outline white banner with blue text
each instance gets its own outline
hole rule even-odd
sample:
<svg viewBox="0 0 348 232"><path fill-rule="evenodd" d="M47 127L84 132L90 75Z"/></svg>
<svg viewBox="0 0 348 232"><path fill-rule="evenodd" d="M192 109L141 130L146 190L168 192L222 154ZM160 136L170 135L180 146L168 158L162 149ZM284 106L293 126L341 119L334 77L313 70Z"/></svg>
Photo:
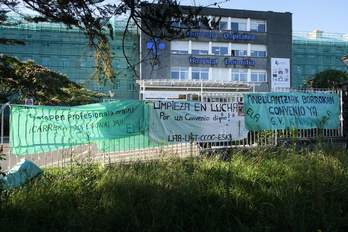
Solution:
<svg viewBox="0 0 348 232"><path fill-rule="evenodd" d="M199 142L211 142L234 141L240 140L247 137L247 130L245 127L244 118L243 103L237 102L201 102L179 101L153 101L150 112L149 132L150 136L154 141L166 143Z"/></svg>

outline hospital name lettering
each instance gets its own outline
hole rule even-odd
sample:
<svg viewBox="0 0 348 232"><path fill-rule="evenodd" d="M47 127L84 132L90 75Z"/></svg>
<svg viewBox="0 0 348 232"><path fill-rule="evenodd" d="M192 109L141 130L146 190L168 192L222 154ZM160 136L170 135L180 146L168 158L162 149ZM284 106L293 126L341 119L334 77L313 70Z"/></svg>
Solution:
<svg viewBox="0 0 348 232"><path fill-rule="evenodd" d="M216 57L215 59L209 58L202 58L190 57L189 59L189 63L192 64L218 64L218 60ZM232 60L228 58L225 58L224 60L224 64L227 65L236 65L249 66L253 66L255 65L255 61L249 60Z"/></svg>
<svg viewBox="0 0 348 232"><path fill-rule="evenodd" d="M190 57L189 59L189 63L194 64L218 64L218 59L205 58L203 59L198 59L194 57Z"/></svg>
<svg viewBox="0 0 348 232"><path fill-rule="evenodd" d="M231 34L226 32L222 34L222 37L226 39L233 40L255 40L257 36L245 34ZM187 34L185 34L189 37L194 37L211 38L219 38L219 34L218 33L208 32L199 32L187 31Z"/></svg>
<svg viewBox="0 0 348 232"><path fill-rule="evenodd" d="M253 66L255 65L255 61L249 60L232 60L228 58L225 58L225 64L228 65L238 65L249 66Z"/></svg>

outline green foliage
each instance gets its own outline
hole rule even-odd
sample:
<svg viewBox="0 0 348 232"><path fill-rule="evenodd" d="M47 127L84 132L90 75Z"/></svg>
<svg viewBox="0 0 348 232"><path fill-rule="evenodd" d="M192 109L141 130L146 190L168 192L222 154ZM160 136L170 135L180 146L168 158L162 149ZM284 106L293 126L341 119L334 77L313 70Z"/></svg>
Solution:
<svg viewBox="0 0 348 232"><path fill-rule="evenodd" d="M1 178L4 174L5 176L5 173L1 171L2 167L2 163L1 162L2 160L6 160L5 156L7 155L3 153L3 145L1 145L0 150L0 176ZM1 180L0 178L0 193L3 186L3 184L4 184ZM0 205L1 203L1 198L0 200Z"/></svg>
<svg viewBox="0 0 348 232"><path fill-rule="evenodd" d="M71 85L67 88L62 89L67 94L59 96L58 96L53 100L60 103L59 104L59 105L66 106L74 106L95 103L99 102L99 100L103 98L108 97L108 95L100 93L97 93L91 90L80 87L77 87L73 85Z"/></svg>
<svg viewBox="0 0 348 232"><path fill-rule="evenodd" d="M348 74L347 72L333 69L329 69L315 74L315 76L310 82L309 80L310 87L319 88L333 88L335 84L339 83L340 82L347 81L348 79Z"/></svg>
<svg viewBox="0 0 348 232"><path fill-rule="evenodd" d="M0 153L0 161L5 160L6 160L5 156L6 156L1 150ZM0 171L2 169L1 162L0 163ZM2 148L1 147L1 149L2 149Z"/></svg>
<svg viewBox="0 0 348 232"><path fill-rule="evenodd" d="M348 159L346 151L320 150L311 151L301 150L294 152L284 149L274 150L255 149L253 150L233 150L228 159L221 159L220 155L183 160L175 158L140 163L120 164L107 168L91 164L64 169L46 169L43 180L38 180L15 190L1 193L0 203L1 211L6 213L0 214L0 227L5 231L166 231L316 231L347 231L348 203L348 173L347 169Z"/></svg>
<svg viewBox="0 0 348 232"><path fill-rule="evenodd" d="M0 102L5 103L12 99L12 103L16 103L23 104L26 98L33 98L35 103L35 104L48 105L77 105L91 103L95 102L96 100L106 96L88 90L84 90L81 85L69 80L66 75L43 67L43 66L35 64L33 60L21 61L16 57L0 54Z"/></svg>

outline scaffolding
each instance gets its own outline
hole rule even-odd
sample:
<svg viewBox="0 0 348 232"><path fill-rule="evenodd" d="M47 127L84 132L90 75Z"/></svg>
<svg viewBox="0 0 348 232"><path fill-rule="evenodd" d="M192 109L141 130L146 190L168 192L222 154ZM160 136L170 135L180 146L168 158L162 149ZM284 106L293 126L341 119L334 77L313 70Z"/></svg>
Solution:
<svg viewBox="0 0 348 232"><path fill-rule="evenodd" d="M30 59L35 61L35 63L41 65L50 69L67 75L70 80L78 83L82 83L93 73L95 65L94 55L94 51L86 47L88 40L84 32L76 28L68 29L63 23L44 23L36 24L25 21L20 15L9 15L9 22L21 22L10 26L0 25L0 37L3 38L21 40L26 44L13 46L5 45L0 44L1 53L17 57L23 61ZM138 48L138 43L139 33L132 23L125 34L125 28L127 23L125 19L119 19L113 18L110 21L114 29L114 40L110 40L110 48L114 58L112 64L116 74L115 84L108 83L104 86L101 86L92 81L84 87L99 93L108 94L110 90L116 92L114 99L133 99L136 94L135 84L136 74L129 67L135 66L138 62L139 53Z"/></svg>
<svg viewBox="0 0 348 232"><path fill-rule="evenodd" d="M328 33L318 30L311 32L293 32L293 59L292 68L293 72L292 77L293 77L292 86L296 88L301 88L306 84L303 82L312 77L317 73L329 69L335 69L345 71L346 69L339 58L348 53L348 34L332 33Z"/></svg>

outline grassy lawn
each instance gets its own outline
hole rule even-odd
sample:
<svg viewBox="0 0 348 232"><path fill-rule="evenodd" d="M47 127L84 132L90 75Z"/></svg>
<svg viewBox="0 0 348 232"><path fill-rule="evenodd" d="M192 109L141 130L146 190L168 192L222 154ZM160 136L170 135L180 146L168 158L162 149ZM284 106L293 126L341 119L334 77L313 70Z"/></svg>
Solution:
<svg viewBox="0 0 348 232"><path fill-rule="evenodd" d="M18 189L1 192L0 231L162 231L276 231L317 232L348 231L348 154L346 150L323 149L318 146L316 150L270 149L231 150L226 154L203 155L199 158L181 159L173 157L156 161L122 164L106 167L93 164L82 165L65 169L46 169L42 180L34 180Z"/></svg>

